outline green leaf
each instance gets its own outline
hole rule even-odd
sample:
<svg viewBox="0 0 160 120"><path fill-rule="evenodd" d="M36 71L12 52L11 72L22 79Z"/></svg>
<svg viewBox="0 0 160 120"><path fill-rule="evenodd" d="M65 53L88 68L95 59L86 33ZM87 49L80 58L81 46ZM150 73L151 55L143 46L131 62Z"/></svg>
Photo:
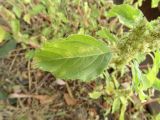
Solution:
<svg viewBox="0 0 160 120"><path fill-rule="evenodd" d="M113 42L117 41L117 39L115 35L111 33L110 32L108 29L104 29L100 30L96 33L97 35L110 41Z"/></svg>
<svg viewBox="0 0 160 120"><path fill-rule="evenodd" d="M160 118L160 113L158 113L155 118L155 120L159 120Z"/></svg>
<svg viewBox="0 0 160 120"><path fill-rule="evenodd" d="M4 40L6 33L4 29L0 26L0 43Z"/></svg>
<svg viewBox="0 0 160 120"><path fill-rule="evenodd" d="M29 24L31 24L30 19L31 19L31 15L29 14L25 14L23 18L23 20Z"/></svg>
<svg viewBox="0 0 160 120"><path fill-rule="evenodd" d="M133 65L132 63L132 80L133 84L132 85L134 90L138 92L140 87L139 87L141 84L143 80L142 79L142 72L140 71L138 63L135 61Z"/></svg>
<svg viewBox="0 0 160 120"><path fill-rule="evenodd" d="M133 87L136 92L139 92L141 90L146 90L152 86L153 84L153 82L148 79L147 78L145 75L145 73L144 75L140 69L139 70L139 65L137 61L134 61L134 64L132 64L132 73L133 79L132 77L133 83Z"/></svg>
<svg viewBox="0 0 160 120"><path fill-rule="evenodd" d="M19 19L21 16L21 12L22 14L21 8L18 6L14 6L13 9L14 12Z"/></svg>
<svg viewBox="0 0 160 120"><path fill-rule="evenodd" d="M29 13L32 15L36 15L46 9L45 8L43 5L39 4L35 6L33 6L33 8Z"/></svg>
<svg viewBox="0 0 160 120"><path fill-rule="evenodd" d="M152 84L150 86L152 87L153 84L155 84L155 82L158 83L157 79L157 75L159 71L160 65L160 52L158 51L157 51L153 54L155 55L154 59L152 56L153 60L153 65L151 69L149 69L148 73L146 75L147 78L149 83Z"/></svg>
<svg viewBox="0 0 160 120"><path fill-rule="evenodd" d="M20 24L18 20L16 19L14 20L12 20L10 24L12 29L13 34L18 35L20 31Z"/></svg>
<svg viewBox="0 0 160 120"><path fill-rule="evenodd" d="M160 79L157 78L154 82L153 87L154 88L160 91Z"/></svg>
<svg viewBox="0 0 160 120"><path fill-rule="evenodd" d="M146 100L148 97L149 96L145 94L143 90L144 89L140 89L138 93L138 95L140 99L142 102Z"/></svg>
<svg viewBox="0 0 160 120"><path fill-rule="evenodd" d="M151 84L150 82L145 76L139 68L139 65L137 61L134 61L134 64L132 64L132 77L133 75L132 80L133 84L132 87L133 85L133 90L135 90L138 95L140 99L141 100L145 100L147 97L147 95L142 91L146 90L152 86L152 82Z"/></svg>
<svg viewBox="0 0 160 120"><path fill-rule="evenodd" d="M158 7L160 0L152 0L152 5L151 3L152 8L154 8Z"/></svg>
<svg viewBox="0 0 160 120"><path fill-rule="evenodd" d="M10 40L8 41L1 46L0 47L0 58L1 58L5 57L8 53L16 47L16 42L14 40Z"/></svg>
<svg viewBox="0 0 160 120"><path fill-rule="evenodd" d="M107 85L105 87L105 92L109 95L110 95L114 94L115 90L115 87L113 82L111 81L107 82Z"/></svg>
<svg viewBox="0 0 160 120"><path fill-rule="evenodd" d="M111 8L107 14L108 17L113 17L117 16L122 24L123 24L130 28L133 28L136 23L140 21L143 17L143 16L142 12L138 9L137 9L132 6L125 4L121 4L123 5L117 5Z"/></svg>
<svg viewBox="0 0 160 120"><path fill-rule="evenodd" d="M119 98L116 98L113 102L112 109L112 113L113 113L119 110L120 108L121 102Z"/></svg>
<svg viewBox="0 0 160 120"><path fill-rule="evenodd" d="M142 4L144 0L137 0L137 2L135 4L136 7L138 7L142 6Z"/></svg>
<svg viewBox="0 0 160 120"><path fill-rule="evenodd" d="M8 97L8 92L7 94L4 90L0 89L0 100L6 100Z"/></svg>
<svg viewBox="0 0 160 120"><path fill-rule="evenodd" d="M92 91L94 92L89 93L89 97L93 99L98 99L102 94L103 93L96 91Z"/></svg>
<svg viewBox="0 0 160 120"><path fill-rule="evenodd" d="M35 51L33 50L29 50L31 51L26 52L25 58L29 60L30 60L34 57L35 53Z"/></svg>
<svg viewBox="0 0 160 120"><path fill-rule="evenodd" d="M92 37L84 35L72 35L67 38L54 41L46 42L40 49L35 52L35 60L36 66L45 71L48 71L52 73L57 77L63 79L70 79L74 80L75 79L79 79L85 81L93 80L95 78L102 73L105 68L107 67L108 63L111 58L111 53L110 53L108 48L104 42L101 42L97 40Z"/></svg>
<svg viewBox="0 0 160 120"><path fill-rule="evenodd" d="M127 108L128 102L127 103L127 98L123 96L121 97L120 98L122 105L120 115L119 120L125 120L125 112Z"/></svg>

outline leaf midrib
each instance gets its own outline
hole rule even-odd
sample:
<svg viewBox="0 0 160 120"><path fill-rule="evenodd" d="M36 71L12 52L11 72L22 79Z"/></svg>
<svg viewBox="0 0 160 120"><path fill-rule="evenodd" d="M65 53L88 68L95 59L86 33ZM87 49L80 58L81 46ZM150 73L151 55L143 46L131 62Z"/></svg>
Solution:
<svg viewBox="0 0 160 120"><path fill-rule="evenodd" d="M87 57L98 56L104 55L109 53L111 52L106 52L105 54L104 52L100 54L95 54L84 56L79 56L73 57L69 57L57 58L51 60L57 60L68 59L81 58Z"/></svg>

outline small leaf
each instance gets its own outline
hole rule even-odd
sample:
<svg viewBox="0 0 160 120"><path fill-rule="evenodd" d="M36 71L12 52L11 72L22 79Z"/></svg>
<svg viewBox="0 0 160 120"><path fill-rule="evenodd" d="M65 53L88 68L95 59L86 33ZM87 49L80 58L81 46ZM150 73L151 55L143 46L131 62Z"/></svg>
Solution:
<svg viewBox="0 0 160 120"><path fill-rule="evenodd" d="M4 29L0 26L0 43L4 40L6 33Z"/></svg>
<svg viewBox="0 0 160 120"><path fill-rule="evenodd" d="M151 58L153 58L153 65L151 69L149 69L148 73L146 75L147 78L149 83L150 83L150 87L152 87L153 83L155 86L155 83L159 83L157 80L157 75L159 71L160 65L160 52L158 51L157 51L153 54L156 56Z"/></svg>
<svg viewBox="0 0 160 120"><path fill-rule="evenodd" d="M121 97L120 98L122 105L120 115L119 120L125 120L125 112L127 108L127 104L128 104L126 97L123 96Z"/></svg>
<svg viewBox="0 0 160 120"><path fill-rule="evenodd" d="M120 108L121 102L119 98L116 98L113 102L112 109L112 113L113 113L119 110Z"/></svg>
<svg viewBox="0 0 160 120"><path fill-rule="evenodd" d="M158 7L160 0L152 0L152 2L151 7L154 8Z"/></svg>
<svg viewBox="0 0 160 120"><path fill-rule="evenodd" d="M153 87L154 88L160 91L160 79L157 78L154 82Z"/></svg>
<svg viewBox="0 0 160 120"><path fill-rule="evenodd" d="M136 4L135 2L136 7L138 7L142 6L142 4L144 0L137 0Z"/></svg>
<svg viewBox="0 0 160 120"><path fill-rule="evenodd" d="M0 100L4 100L8 98L8 93L3 90L0 89Z"/></svg>
<svg viewBox="0 0 160 120"><path fill-rule="evenodd" d="M134 61L134 64L132 66L132 73L133 79L132 77L133 81L133 87L136 92L139 92L139 90L146 90L152 86L153 84L153 82L145 76L139 68L139 65L137 61Z"/></svg>
<svg viewBox="0 0 160 120"><path fill-rule="evenodd" d="M20 18L21 16L21 12L22 14L21 8L17 6L13 6L13 10L17 17Z"/></svg>
<svg viewBox="0 0 160 120"><path fill-rule="evenodd" d="M107 66L109 61L111 57L111 53L110 53L108 48L105 43L97 40L92 37L84 35L72 35L67 38L54 41L47 42L39 49L35 52L35 60L36 66L45 71L48 71L52 73L57 77L63 79L73 79L71 80L79 79L85 81L93 80L95 78L102 73Z"/></svg>
<svg viewBox="0 0 160 120"><path fill-rule="evenodd" d="M29 13L32 15L36 15L46 9L45 8L43 5L39 4L33 7L33 8Z"/></svg>
<svg viewBox="0 0 160 120"><path fill-rule="evenodd" d="M0 47L0 58L1 58L5 57L8 53L16 47L16 42L14 40L10 40L8 41L1 46Z"/></svg>
<svg viewBox="0 0 160 120"><path fill-rule="evenodd" d="M140 71L138 63L135 61L133 65L132 63L132 82L133 82L132 86L135 91L138 92L140 87L138 86L140 86L142 81L143 81L142 78L142 72Z"/></svg>
<svg viewBox="0 0 160 120"><path fill-rule="evenodd" d="M149 96L145 94L143 90L139 90L138 95L139 97L142 102L146 100L148 97Z"/></svg>
<svg viewBox="0 0 160 120"><path fill-rule="evenodd" d="M31 19L31 15L29 14L25 14L23 18L23 20L29 24L31 24L30 19Z"/></svg>
<svg viewBox="0 0 160 120"><path fill-rule="evenodd" d="M107 85L105 87L105 92L109 95L110 95L114 94L115 90L115 87L113 82L111 81L107 82Z"/></svg>
<svg viewBox="0 0 160 120"><path fill-rule="evenodd" d="M77 104L77 100L71 97L69 94L65 93L64 95L64 99L67 104L67 105L71 105L72 106Z"/></svg>
<svg viewBox="0 0 160 120"><path fill-rule="evenodd" d="M89 93L89 97L93 99L98 99L102 94L103 93L96 91L92 91L94 92Z"/></svg>
<svg viewBox="0 0 160 120"><path fill-rule="evenodd" d="M14 34L18 35L20 31L20 24L18 20L16 19L14 20L12 20L10 24L11 24L11 26L13 34Z"/></svg>
<svg viewBox="0 0 160 120"><path fill-rule="evenodd" d="M108 13L107 14L108 17L113 17L117 16L122 24L123 24L130 28L133 28L136 23L140 21L143 17L143 16L142 12L138 9L135 8L131 6L126 4L121 4L123 5L116 5L110 9Z"/></svg>
<svg viewBox="0 0 160 120"><path fill-rule="evenodd" d="M96 33L97 35L110 41L113 42L117 41L117 39L115 35L111 33L110 32L108 29L104 29L100 30Z"/></svg>

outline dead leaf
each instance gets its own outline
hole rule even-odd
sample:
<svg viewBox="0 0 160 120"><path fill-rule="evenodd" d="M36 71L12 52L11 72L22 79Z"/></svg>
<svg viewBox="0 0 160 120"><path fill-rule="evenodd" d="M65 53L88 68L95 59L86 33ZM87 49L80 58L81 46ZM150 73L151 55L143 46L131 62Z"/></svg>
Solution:
<svg viewBox="0 0 160 120"><path fill-rule="evenodd" d="M54 96L41 95L40 97L40 95L37 95L33 97L39 100L41 104L48 104L52 102L55 98Z"/></svg>
<svg viewBox="0 0 160 120"><path fill-rule="evenodd" d="M77 102L78 101L70 96L68 95L70 94L65 93L64 95L64 99L67 104L68 105L72 105L70 106L76 105Z"/></svg>

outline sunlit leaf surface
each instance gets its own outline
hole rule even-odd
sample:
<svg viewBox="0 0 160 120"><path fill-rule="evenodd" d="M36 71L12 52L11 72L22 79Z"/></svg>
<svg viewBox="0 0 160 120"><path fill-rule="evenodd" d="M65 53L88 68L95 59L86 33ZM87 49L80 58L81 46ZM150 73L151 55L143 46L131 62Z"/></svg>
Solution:
<svg viewBox="0 0 160 120"><path fill-rule="evenodd" d="M100 75L107 66L109 61L111 57L111 53L110 53L106 44L93 38L93 37L82 35L72 35L68 37L69 38L49 42L45 43L40 49L36 51L35 56L35 62L37 66L41 69L45 71L48 71L54 74L56 77L64 79L80 79L84 81L88 81L93 79L97 77L96 76Z"/></svg>

